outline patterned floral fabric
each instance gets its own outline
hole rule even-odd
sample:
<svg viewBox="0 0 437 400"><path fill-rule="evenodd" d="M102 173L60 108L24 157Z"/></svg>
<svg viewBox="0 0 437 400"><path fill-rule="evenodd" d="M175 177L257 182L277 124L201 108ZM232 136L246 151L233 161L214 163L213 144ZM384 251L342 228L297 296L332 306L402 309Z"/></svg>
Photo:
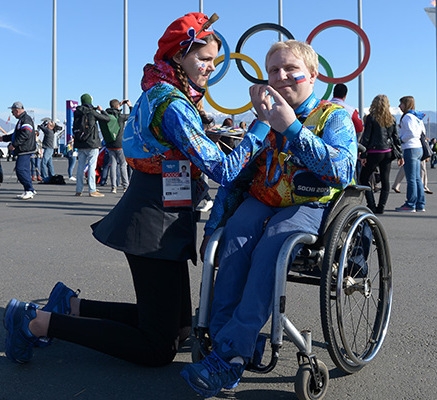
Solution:
<svg viewBox="0 0 437 400"><path fill-rule="evenodd" d="M159 62L153 65L149 64L144 69L144 76L142 82L142 88L146 90L135 105L127 122L124 133L123 146L136 135L140 135L141 142L136 149L138 156L130 157L129 162L132 167L146 173L161 174L161 160L166 159L187 159L191 161L193 170L201 171L220 185L229 186L240 172L263 147L263 140L267 134L269 129L266 124L258 123L247 133L238 148L227 156L206 136L199 113L192 103L179 89L179 83L175 77L173 68L164 62ZM191 96L196 99L203 94L198 88L192 88Z"/></svg>

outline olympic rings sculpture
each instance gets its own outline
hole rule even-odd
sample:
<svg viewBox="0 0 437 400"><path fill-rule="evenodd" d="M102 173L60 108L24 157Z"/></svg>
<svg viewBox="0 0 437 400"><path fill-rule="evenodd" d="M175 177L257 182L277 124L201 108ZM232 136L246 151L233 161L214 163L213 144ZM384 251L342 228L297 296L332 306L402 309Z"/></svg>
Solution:
<svg viewBox="0 0 437 400"><path fill-rule="evenodd" d="M213 100L209 92L208 88L216 84L224 77L228 70L232 59L235 59L239 71L246 79L252 83L259 83L266 84L268 81L263 79L263 75L261 70L257 63L250 57L241 53L242 48L248 39L256 33L265 30L272 30L280 32L289 39L294 39L294 36L283 26L273 23L262 23L249 28L240 38L236 46L235 52L231 52L228 44L225 39L219 32L215 32L222 42L224 54L216 58L214 64L216 66L223 63L221 69L212 77L208 81L205 97L209 104L218 111L233 115L244 113L252 108L251 102L241 107L235 108L230 108L222 107ZM363 59L357 69L351 73L345 76L335 78L331 67L325 58L318 54L319 61L325 70L327 75L319 73L318 78L323 82L328 84L326 91L322 98L328 99L332 91L333 83L347 82L352 80L358 76L366 67L370 58L370 42L366 34L359 26L348 20L336 19L327 21L317 26L311 31L306 40L307 44L311 44L315 37L324 30L331 27L343 27L351 30L358 35L362 42L365 50ZM244 67L243 61L248 63L254 70L257 76L255 77L249 74Z"/></svg>

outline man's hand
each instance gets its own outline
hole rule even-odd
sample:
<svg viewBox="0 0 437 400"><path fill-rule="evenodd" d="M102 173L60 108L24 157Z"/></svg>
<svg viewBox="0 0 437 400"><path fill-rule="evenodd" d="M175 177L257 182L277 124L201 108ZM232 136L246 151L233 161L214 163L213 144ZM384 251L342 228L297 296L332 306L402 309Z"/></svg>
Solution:
<svg viewBox="0 0 437 400"><path fill-rule="evenodd" d="M296 120L296 116L294 110L278 92L272 87L268 85L265 87L269 94L268 97L272 96L274 103L267 102L263 102L260 106L263 113L265 117L269 122L272 128L278 132L282 133Z"/></svg>

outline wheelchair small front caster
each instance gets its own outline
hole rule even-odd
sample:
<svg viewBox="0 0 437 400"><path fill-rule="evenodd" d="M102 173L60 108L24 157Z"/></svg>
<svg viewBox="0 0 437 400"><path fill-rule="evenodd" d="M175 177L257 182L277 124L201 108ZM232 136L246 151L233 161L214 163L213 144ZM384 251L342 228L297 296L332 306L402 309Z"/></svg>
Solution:
<svg viewBox="0 0 437 400"><path fill-rule="evenodd" d="M317 384L311 368L310 362L306 361L300 365L296 376L295 385L295 391L299 400L319 400L323 399L327 392L329 380L329 372L326 366L323 362L317 360L320 377L319 383Z"/></svg>

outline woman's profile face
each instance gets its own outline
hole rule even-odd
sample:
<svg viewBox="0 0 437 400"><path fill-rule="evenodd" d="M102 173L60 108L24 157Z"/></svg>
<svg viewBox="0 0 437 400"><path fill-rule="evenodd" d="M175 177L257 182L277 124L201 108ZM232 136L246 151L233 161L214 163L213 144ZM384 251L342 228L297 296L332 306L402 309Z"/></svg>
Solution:
<svg viewBox="0 0 437 400"><path fill-rule="evenodd" d="M198 47L190 52L183 58L180 56L175 56L174 61L180 64L184 71L194 84L200 87L205 87L211 73L215 70L214 61L218 53L218 43L215 41L211 41L205 45Z"/></svg>
<svg viewBox="0 0 437 400"><path fill-rule="evenodd" d="M401 102L399 105L400 110L403 112L405 112L405 107L404 103Z"/></svg>

